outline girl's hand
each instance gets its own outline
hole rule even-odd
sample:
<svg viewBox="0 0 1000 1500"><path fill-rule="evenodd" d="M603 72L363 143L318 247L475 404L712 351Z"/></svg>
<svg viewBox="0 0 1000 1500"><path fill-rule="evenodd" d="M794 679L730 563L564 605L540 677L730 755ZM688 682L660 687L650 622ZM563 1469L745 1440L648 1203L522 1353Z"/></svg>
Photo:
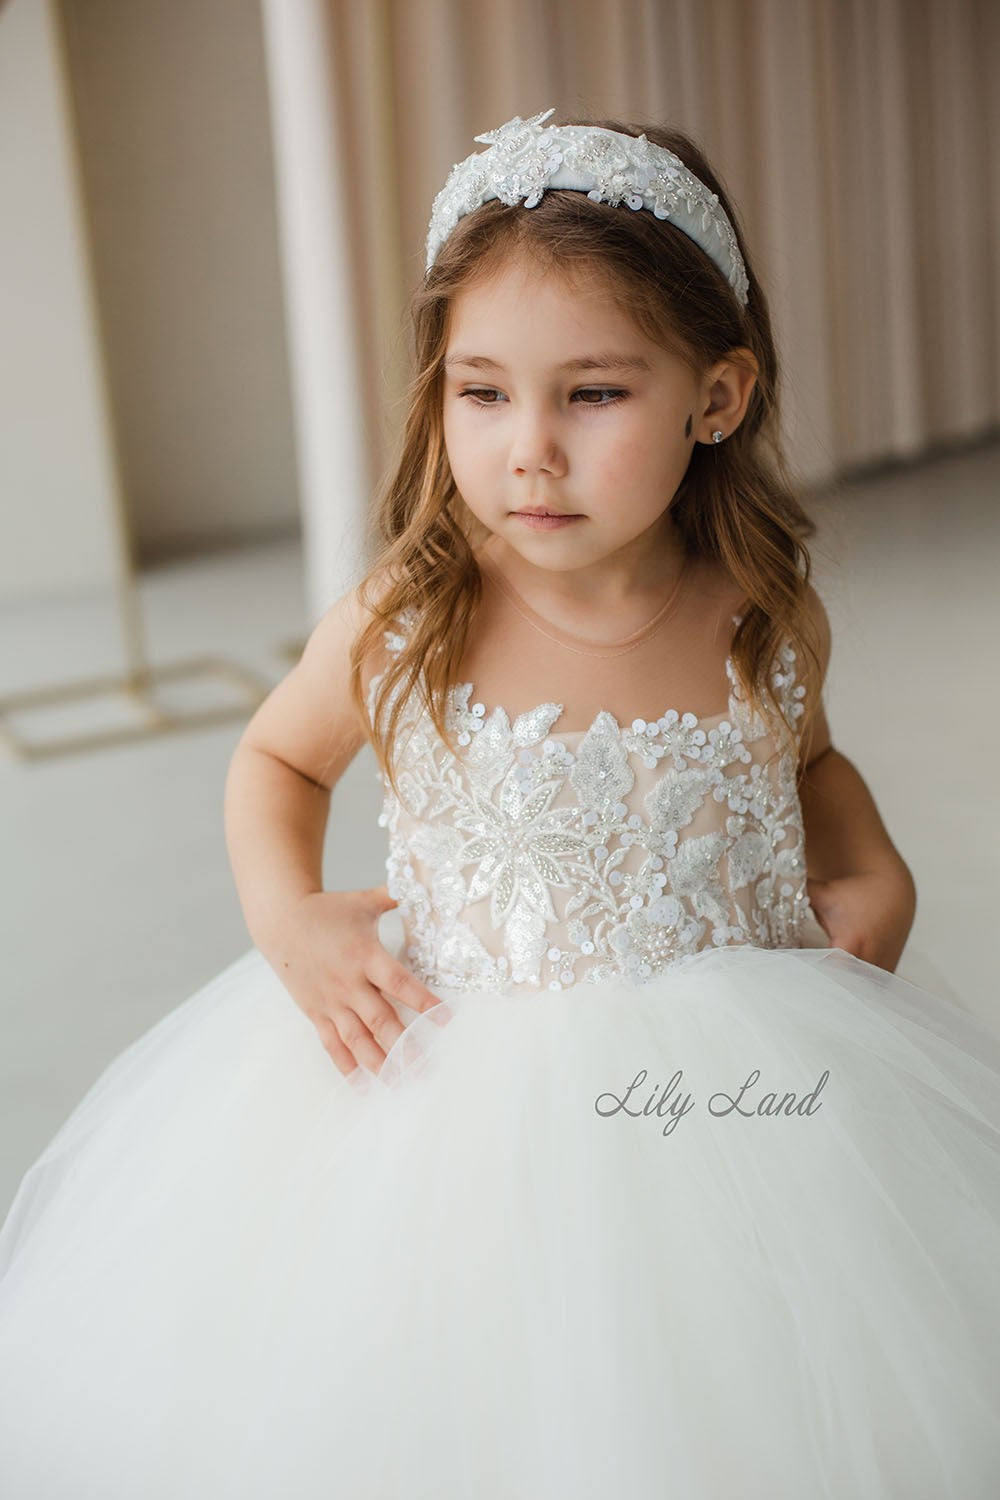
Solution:
<svg viewBox="0 0 1000 1500"><path fill-rule="evenodd" d="M261 949L298 1006L313 1023L327 1052L345 1077L359 1065L377 1074L394 1044L405 1029L385 994L422 1013L442 1003L377 940L377 918L397 904L384 884L367 890L315 892L301 898L282 919L277 937Z"/></svg>
<svg viewBox="0 0 1000 1500"><path fill-rule="evenodd" d="M900 960L913 920L916 901L914 882L906 865L901 860L867 872L826 880L806 879L807 896L832 946L841 948L859 958L892 972Z"/></svg>

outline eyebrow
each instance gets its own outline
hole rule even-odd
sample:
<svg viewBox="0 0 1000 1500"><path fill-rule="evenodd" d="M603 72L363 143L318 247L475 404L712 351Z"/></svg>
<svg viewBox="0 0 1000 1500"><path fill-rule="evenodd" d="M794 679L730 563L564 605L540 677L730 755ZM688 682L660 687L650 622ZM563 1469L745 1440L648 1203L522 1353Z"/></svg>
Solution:
<svg viewBox="0 0 1000 1500"><path fill-rule="evenodd" d="M578 357L565 362L557 368L570 373L591 370L643 372L651 373L652 367L649 361L641 355L625 355L614 353L603 353ZM503 365L486 357L456 352L445 359L445 367L461 366L474 369L506 371Z"/></svg>

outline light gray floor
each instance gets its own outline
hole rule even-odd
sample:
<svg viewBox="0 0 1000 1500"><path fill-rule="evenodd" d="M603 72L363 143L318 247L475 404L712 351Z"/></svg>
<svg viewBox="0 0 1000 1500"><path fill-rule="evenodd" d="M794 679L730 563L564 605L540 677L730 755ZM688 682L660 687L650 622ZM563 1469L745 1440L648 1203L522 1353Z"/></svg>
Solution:
<svg viewBox="0 0 1000 1500"><path fill-rule="evenodd" d="M220 807L225 770L242 726L233 724L30 765L0 758L3 858L0 900L0 1214L5 1212L21 1175L111 1057L249 946L227 864ZM996 669L1000 608L995 590L1000 526L1000 443L844 487L812 503L822 532L813 545L818 582L835 630L826 705L836 745L858 765L918 882L919 914L899 972L1000 1023L990 952L1000 896ZM220 651L276 682L290 664L284 649L305 631L298 549L288 542L146 573L141 588L153 658L164 661ZM0 692L115 668L113 615L94 600L66 600L0 614ZM385 832L376 824L382 796L370 750L364 750L334 793L327 881L336 888L372 886L384 880Z"/></svg>

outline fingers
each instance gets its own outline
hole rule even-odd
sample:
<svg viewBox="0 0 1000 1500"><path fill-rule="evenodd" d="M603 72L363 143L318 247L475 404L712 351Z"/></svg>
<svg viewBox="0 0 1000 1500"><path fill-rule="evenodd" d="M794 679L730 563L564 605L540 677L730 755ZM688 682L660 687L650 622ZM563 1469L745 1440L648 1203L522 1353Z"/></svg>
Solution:
<svg viewBox="0 0 1000 1500"><path fill-rule="evenodd" d="M355 1058L344 1044L331 1018L324 1015L314 1020L314 1024L324 1048L342 1075L348 1076L358 1067Z"/></svg>
<svg viewBox="0 0 1000 1500"><path fill-rule="evenodd" d="M387 882L367 890L365 894L372 898L372 904L375 910L380 913L398 905L398 900L389 894Z"/></svg>
<svg viewBox="0 0 1000 1500"><path fill-rule="evenodd" d="M406 1029L382 991L407 1004L414 1010L426 1010L430 1006L441 1006L440 1000L429 991L407 970L386 955L386 965L379 968L384 977L376 988L371 985L366 993L341 1006L330 1021L329 1032L322 1033L327 1050L342 1073L347 1074L357 1065L375 1074L380 1072L388 1055ZM448 1020L447 1011L439 1010L442 1025ZM404 999L403 991L411 998Z"/></svg>
<svg viewBox="0 0 1000 1500"><path fill-rule="evenodd" d="M418 980L414 974L384 949L380 947L368 969L368 977L381 992L398 1000L409 1008L418 1012L424 1012L441 1003L440 999Z"/></svg>
<svg viewBox="0 0 1000 1500"><path fill-rule="evenodd" d="M333 963L329 952L319 951L319 960L309 978L309 994L299 991L299 1003L313 1021L325 1049L341 1074L349 1077L358 1067L377 1075L406 1028L395 1008L394 1001L417 1013L432 1012L432 1019L444 1023L449 1017L440 1000L379 942L373 928L378 916L398 904L384 884L361 892L331 893L324 897L337 937ZM321 922L325 913L311 913L312 921ZM324 949L330 928L322 934ZM283 975L287 987L292 989L287 973Z"/></svg>
<svg viewBox="0 0 1000 1500"><path fill-rule="evenodd" d="M334 1023L341 1040L353 1055L359 1065L377 1073L385 1062L386 1056L404 1030L395 1012L383 997L370 986L367 993L342 1006L334 1018Z"/></svg>

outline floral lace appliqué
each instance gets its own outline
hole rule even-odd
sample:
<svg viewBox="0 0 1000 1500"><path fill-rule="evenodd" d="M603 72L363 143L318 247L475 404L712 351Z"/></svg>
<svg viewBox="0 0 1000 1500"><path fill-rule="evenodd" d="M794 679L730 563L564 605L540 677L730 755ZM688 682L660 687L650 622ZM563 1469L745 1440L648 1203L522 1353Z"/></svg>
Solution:
<svg viewBox="0 0 1000 1500"><path fill-rule="evenodd" d="M450 752L416 694L405 706L399 727L398 798L387 784L379 823L388 828L387 882L408 934L404 957L424 984L455 988L503 989L523 985L554 989L618 975L640 984L674 962L707 947L747 943L770 948L799 945L802 920L812 915L806 895L804 839L796 782L797 737L778 748L758 715L749 710L730 660L726 666L732 689L727 717L716 723L672 710L655 720L636 719L623 728L609 712L599 712L586 732L551 734L563 705L546 702L510 720L504 708L471 701L474 684L458 683L447 696L446 723L460 750ZM785 644L771 678L792 724L802 715L804 687L795 684L795 652ZM388 649L401 650L405 636L386 631ZM368 685L372 712L378 677Z"/></svg>

